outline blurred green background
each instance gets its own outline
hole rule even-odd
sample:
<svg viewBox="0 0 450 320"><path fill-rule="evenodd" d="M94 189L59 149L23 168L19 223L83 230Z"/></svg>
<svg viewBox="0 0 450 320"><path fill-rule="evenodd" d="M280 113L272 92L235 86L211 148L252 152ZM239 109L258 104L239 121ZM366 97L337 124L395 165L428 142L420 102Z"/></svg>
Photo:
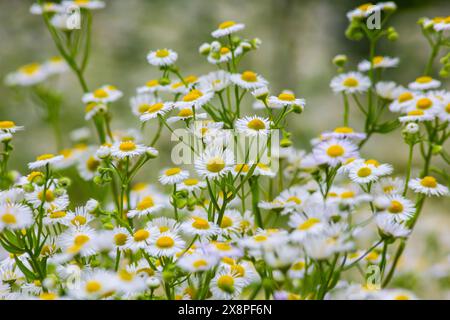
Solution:
<svg viewBox="0 0 450 320"><path fill-rule="evenodd" d="M289 88L308 101L303 115L291 117L289 128L294 134L296 146L308 148L309 140L323 131L334 128L341 119L342 103L329 89L329 83L336 71L330 60L338 53L349 55L351 67L356 68L357 63L368 55L365 41L357 42L350 41L343 35L348 23L345 13L364 1L267 0L110 0L105 9L94 12L92 51L86 77L89 87L94 88L104 84L114 84L124 92L124 97L112 106L114 129L139 128L139 121L130 113L129 98L135 94L135 88L160 75L157 69L147 64L146 55L149 50L167 47L179 53L178 63L184 75L193 74L197 75L215 70L198 51L199 44L212 40L210 33L222 20L235 20L246 24L246 28L241 34L247 38L259 37L263 42L259 51L252 53L243 60L244 66L260 73L270 81L273 93ZM34 1L20 0L9 1L1 0L0 5L0 79L23 64L45 60L57 53L41 17L29 14L29 8ZM376 53L381 55L398 56L401 60L399 68L385 71L385 80L393 80L405 85L421 74L430 50L416 22L420 17L450 15L450 0L425 1L415 0L396 1L399 8L390 21L401 36L397 42L382 41ZM55 150L51 128L41 120L42 112L27 100L19 99L15 91L1 84L0 89L0 118L13 121L26 127L26 131L16 134L14 144L16 149L11 160L12 167L25 172L27 162L38 154ZM449 218L449 198L428 202L408 251L404 270L424 270L450 253ZM62 127L65 134L65 144L69 146L68 133L74 129L92 124L84 122L84 107L81 101L81 89L75 77L69 72L50 83L63 93ZM407 148L402 141L400 129L387 136L376 135L364 148L363 155L394 164L396 172L402 172L406 163ZM449 289L436 290L427 283L420 283L426 290L426 297L450 297ZM359 112L353 108L351 116L351 125L359 129L362 123ZM251 99L247 97L247 112L251 112ZM166 144L159 147L165 152L171 147ZM433 76L437 76L439 65L435 64ZM164 160L159 160L158 168L162 168ZM153 172L147 167L150 177ZM448 81L443 85L448 89Z"/></svg>

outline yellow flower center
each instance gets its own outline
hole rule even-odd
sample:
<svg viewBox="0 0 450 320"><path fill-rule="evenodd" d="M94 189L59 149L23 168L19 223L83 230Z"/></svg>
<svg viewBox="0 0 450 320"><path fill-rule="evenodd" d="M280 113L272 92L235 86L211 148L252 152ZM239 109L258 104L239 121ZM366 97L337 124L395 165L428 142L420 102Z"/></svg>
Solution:
<svg viewBox="0 0 450 320"><path fill-rule="evenodd" d="M100 291L102 287L101 283L97 281L93 280L91 280L87 282L85 288L88 293L95 293Z"/></svg>
<svg viewBox="0 0 450 320"><path fill-rule="evenodd" d="M77 235L74 239L74 244L77 246L82 246L87 243L90 239L90 237L84 234L79 234L81 235Z"/></svg>
<svg viewBox="0 0 450 320"><path fill-rule="evenodd" d="M293 202L298 205L300 205L302 202L300 198L299 200L299 198L295 196L292 196L288 198L287 201L288 202Z"/></svg>
<svg viewBox="0 0 450 320"><path fill-rule="evenodd" d="M48 160L54 157L54 154L44 154L39 156L35 159L38 161Z"/></svg>
<svg viewBox="0 0 450 320"><path fill-rule="evenodd" d="M45 293L40 294L39 298L42 300L55 300L57 297L57 295L53 293L47 292L43 292Z"/></svg>
<svg viewBox="0 0 450 320"><path fill-rule="evenodd" d="M37 72L38 72L41 67L40 64L36 63L32 63L27 65L26 65L20 68L20 71L28 75L31 75Z"/></svg>
<svg viewBox="0 0 450 320"><path fill-rule="evenodd" d="M235 25L237 23L233 21L225 21L220 24L219 24L218 28L221 29L225 29Z"/></svg>
<svg viewBox="0 0 450 320"><path fill-rule="evenodd" d="M184 184L187 186L194 186L198 184L200 182L196 179L186 179L185 181L184 179Z"/></svg>
<svg viewBox="0 0 450 320"><path fill-rule="evenodd" d="M204 230L208 230L210 227L210 225L208 221L207 220L200 217L194 217L194 222L192 223L192 227L194 227L196 229Z"/></svg>
<svg viewBox="0 0 450 320"><path fill-rule="evenodd" d="M370 261L374 261L378 259L379 255L377 252L373 251L369 253L365 258L366 260Z"/></svg>
<svg viewBox="0 0 450 320"><path fill-rule="evenodd" d="M147 230L141 229L134 233L133 237L136 242L145 241L150 235L150 234Z"/></svg>
<svg viewBox="0 0 450 320"><path fill-rule="evenodd" d="M363 177L367 177L371 175L372 171L369 167L363 167L359 169L357 173L358 177L365 178Z"/></svg>
<svg viewBox="0 0 450 320"><path fill-rule="evenodd" d="M164 104L160 102L158 103L156 103L150 106L146 105L143 105L147 108L143 111L149 113L154 113L160 111L164 106Z"/></svg>
<svg viewBox="0 0 450 320"><path fill-rule="evenodd" d="M421 185L427 188L436 188L437 186L437 182L435 178L431 176L425 176L420 182Z"/></svg>
<svg viewBox="0 0 450 320"><path fill-rule="evenodd" d="M65 217L66 216L66 212L64 211L58 211L50 213L49 217L52 219L56 219Z"/></svg>
<svg viewBox="0 0 450 320"><path fill-rule="evenodd" d="M0 129L9 129L15 127L15 123L12 121L0 121Z"/></svg>
<svg viewBox="0 0 450 320"><path fill-rule="evenodd" d="M294 101L295 99L295 95L290 93L282 93L278 95L278 99L284 101Z"/></svg>
<svg viewBox="0 0 450 320"><path fill-rule="evenodd" d="M235 166L235 172L243 172L245 173L249 171L249 166L246 164L239 164Z"/></svg>
<svg viewBox="0 0 450 320"><path fill-rule="evenodd" d="M353 191L345 191L341 193L341 198L345 199L354 198L355 194Z"/></svg>
<svg viewBox="0 0 450 320"><path fill-rule="evenodd" d="M191 102L196 100L202 96L203 96L203 93L200 91L196 89L195 89L193 90L192 90L187 94L183 97L183 101L187 102Z"/></svg>
<svg viewBox="0 0 450 320"><path fill-rule="evenodd" d="M223 159L219 157L214 157L208 161L206 167L208 171L215 173L217 173L221 171L225 168L225 163Z"/></svg>
<svg viewBox="0 0 450 320"><path fill-rule="evenodd" d="M206 260L202 259L197 259L199 260L194 261L193 265L195 268L199 268L208 266L208 264Z"/></svg>
<svg viewBox="0 0 450 320"><path fill-rule="evenodd" d="M192 117L193 115L193 113L192 109L188 108L183 108L185 109L181 109L178 114L178 117L182 117L183 118L188 117Z"/></svg>
<svg viewBox="0 0 450 320"><path fill-rule="evenodd" d="M365 161L365 164L370 165L372 165L376 167L379 167L380 163L376 160L374 159L369 159Z"/></svg>
<svg viewBox="0 0 450 320"><path fill-rule="evenodd" d="M224 55L229 53L230 51L230 49L226 47L221 47L219 52L220 52L221 55Z"/></svg>
<svg viewBox="0 0 450 320"><path fill-rule="evenodd" d="M404 208L402 203L396 200L392 200L390 205L388 209L389 212L395 214L400 213L402 212Z"/></svg>
<svg viewBox="0 0 450 320"><path fill-rule="evenodd" d="M233 225L233 221L230 217L226 216L223 216L220 226L220 227L224 229L227 228L231 227Z"/></svg>
<svg viewBox="0 0 450 320"><path fill-rule="evenodd" d="M339 127L335 128L334 132L336 133L347 134L352 133L355 131L350 127Z"/></svg>
<svg viewBox="0 0 450 320"><path fill-rule="evenodd" d="M394 297L394 300L410 300L410 298L406 295L398 295Z"/></svg>
<svg viewBox="0 0 450 320"><path fill-rule="evenodd" d="M330 145L332 146L328 147L327 152L328 156L335 158L335 157L339 157L343 155L345 151L343 147L340 145Z"/></svg>
<svg viewBox="0 0 450 320"><path fill-rule="evenodd" d="M53 192L51 190L47 190L45 191L45 195L44 197L44 192L42 191L39 192L38 195L39 200L44 201L44 198L46 202L53 202L55 200L55 196Z"/></svg>
<svg viewBox="0 0 450 320"><path fill-rule="evenodd" d="M177 167L175 167L173 168L167 169L164 174L167 176L171 176L179 174L181 171L181 169Z"/></svg>
<svg viewBox="0 0 450 320"><path fill-rule="evenodd" d="M232 249L229 243L226 243L220 242L215 244L216 248L221 251L228 251Z"/></svg>
<svg viewBox="0 0 450 320"><path fill-rule="evenodd" d="M363 4L359 6L358 6L357 10L358 9L365 12L366 11L370 9L373 5L372 3L366 3L364 4Z"/></svg>
<svg viewBox="0 0 450 320"><path fill-rule="evenodd" d="M163 236L157 239L156 244L159 248L170 248L174 246L175 242L171 237L167 236Z"/></svg>
<svg viewBox="0 0 450 320"><path fill-rule="evenodd" d="M16 218L13 214L9 213L5 213L2 217L2 222L9 225L14 224L18 223L17 222Z"/></svg>
<svg viewBox="0 0 450 320"><path fill-rule="evenodd" d="M310 218L304 222L300 225L299 225L298 229L304 231L311 229L313 226L319 223L320 223L320 219L316 218Z"/></svg>
<svg viewBox="0 0 450 320"><path fill-rule="evenodd" d="M401 94L400 94L398 98L398 102L402 103L403 102L408 101L412 99L413 99L413 94L410 92L405 92Z"/></svg>
<svg viewBox="0 0 450 320"><path fill-rule="evenodd" d="M243 80L247 82L256 82L257 80L257 74L251 71L246 71L242 73L241 78Z"/></svg>
<svg viewBox="0 0 450 320"><path fill-rule="evenodd" d="M347 87L354 87L358 86L359 83L357 79L353 77L348 77L350 78L346 78L343 82L343 85Z"/></svg>
<svg viewBox="0 0 450 320"><path fill-rule="evenodd" d="M170 53L169 52L167 49L161 49L156 51L156 56L160 58L164 58L168 56L169 56Z"/></svg>
<svg viewBox="0 0 450 320"><path fill-rule="evenodd" d="M99 89L95 90L93 94L95 98L99 98L99 99L108 97L108 92L106 90L102 89Z"/></svg>
<svg viewBox="0 0 450 320"><path fill-rule="evenodd" d="M448 103L445 108L446 113L450 113L450 103Z"/></svg>
<svg viewBox="0 0 450 320"><path fill-rule="evenodd" d="M374 65L376 65L380 63L384 60L384 57L382 56L375 56L372 61Z"/></svg>
<svg viewBox="0 0 450 320"><path fill-rule="evenodd" d="M43 177L43 173L41 172L33 171L35 172L31 172L28 176L27 179L29 182L33 182L35 178L39 177Z"/></svg>
<svg viewBox="0 0 450 320"><path fill-rule="evenodd" d="M423 84L431 82L433 79L431 77L427 76L421 76L423 77L419 77L414 80L418 83Z"/></svg>
<svg viewBox="0 0 450 320"><path fill-rule="evenodd" d="M127 235L123 233L118 233L114 235L114 241L117 246L121 246L125 245L127 239Z"/></svg>
<svg viewBox="0 0 450 320"><path fill-rule="evenodd" d="M244 277L245 275L245 268L241 265L236 264L231 266L231 272L239 277Z"/></svg>
<svg viewBox="0 0 450 320"><path fill-rule="evenodd" d="M431 99L427 98L422 98L417 101L416 106L418 109L425 110L431 108L433 104Z"/></svg>
<svg viewBox="0 0 450 320"><path fill-rule="evenodd" d="M393 191L394 190L394 186L390 185L386 186L383 187L383 192L385 193L389 193Z"/></svg>
<svg viewBox="0 0 450 320"><path fill-rule="evenodd" d="M257 118L250 120L247 125L247 127L253 130L258 130L256 131L262 130L266 128L265 123L261 120Z"/></svg>
<svg viewBox="0 0 450 320"><path fill-rule="evenodd" d="M123 141L125 142L121 142L119 148L122 151L127 152L132 151L136 149L136 144L132 141Z"/></svg>
<svg viewBox="0 0 450 320"><path fill-rule="evenodd" d="M232 293L233 291L234 293L234 279L232 276L228 275L223 275L218 278L217 283L218 287L224 291Z"/></svg>
<svg viewBox="0 0 450 320"><path fill-rule="evenodd" d="M81 216L77 216L71 220L72 225L85 225L87 221L87 219L85 217Z"/></svg>
<svg viewBox="0 0 450 320"><path fill-rule="evenodd" d="M94 172L96 171L100 164L100 160L99 162L95 157L91 156L87 159L86 166L87 167L89 171Z"/></svg>
<svg viewBox="0 0 450 320"><path fill-rule="evenodd" d="M263 235L257 235L252 238L257 242L263 242L267 240L268 239L267 236Z"/></svg>
<svg viewBox="0 0 450 320"><path fill-rule="evenodd" d="M150 208L154 206L154 201L152 197L150 196L146 196L138 203L137 208L139 210L144 210Z"/></svg>
<svg viewBox="0 0 450 320"><path fill-rule="evenodd" d="M159 81L156 79L151 80L147 81L145 85L148 87L154 87L158 85L159 85Z"/></svg>
<svg viewBox="0 0 450 320"><path fill-rule="evenodd" d="M305 268L305 263L302 261L300 261L292 265L292 269L297 271L302 270Z"/></svg>
<svg viewBox="0 0 450 320"><path fill-rule="evenodd" d="M421 110L413 110L409 112L406 114L409 116L420 116L424 115L424 112Z"/></svg>

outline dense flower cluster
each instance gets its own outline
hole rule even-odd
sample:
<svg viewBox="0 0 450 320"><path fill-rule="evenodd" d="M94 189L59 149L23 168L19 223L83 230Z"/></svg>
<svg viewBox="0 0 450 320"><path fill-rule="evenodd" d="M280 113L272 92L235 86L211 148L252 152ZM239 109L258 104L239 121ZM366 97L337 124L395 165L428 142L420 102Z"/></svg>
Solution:
<svg viewBox="0 0 450 320"><path fill-rule="evenodd" d="M344 108L342 124L312 140L310 151L295 149L285 119L299 116L307 105L304 98L289 90L274 94L264 76L253 70L241 70L239 62L248 54L258 49L262 41L238 36L246 25L232 21L224 21L211 33L213 40L200 46L199 53L220 70L199 76L184 76L176 65L179 55L167 47L150 51L146 59L161 75L144 83L130 100L131 110L143 127L151 127L153 135L149 140L141 130L114 131L110 127L111 105L124 95L113 85L107 84L92 90L87 87L83 74L89 53L87 34L77 41L85 42L79 57L68 54L73 44L65 39L72 32L63 25L65 5L79 5L83 18L92 19L90 10L104 8L104 2L83 0L32 5L31 13L42 15L63 58L54 58L43 64L30 64L7 76L5 83L40 93L43 106L54 105L54 96L40 87L50 75L71 70L75 72L84 91L80 101L85 105L85 119L95 124L99 141L94 143L88 128L72 132L73 146L39 156L28 164L29 172L24 175L7 169L13 136L24 129L10 120L0 121L0 139L4 147L1 165L0 222L0 244L11 255L0 262L0 299L234 299L238 298L297 299L412 299L416 296L407 290L387 289L398 261L427 197L448 196L448 177L442 169L431 170L432 157L441 156L448 165L449 156L442 147L449 136L450 92L441 89L441 81L430 76L433 59L449 38L444 32L449 29L448 18L425 19L420 26L432 45L433 55L424 73L405 86L381 79L381 69L398 67L399 58L375 55L375 44L382 36L394 40L398 36L393 28L370 30L364 22L375 11L383 12L383 24L397 7L393 2L363 5L347 13L350 23L347 35L350 39L368 38L371 49L369 58L360 62L356 71L346 70L347 57L340 55L333 60L340 72L330 83L331 89L342 98ZM193 163L157 169L158 178L151 182L137 182L138 173L157 157L161 131L165 128L174 134L181 127L200 139L201 150L180 139L195 155ZM391 132L401 126L405 143L409 146L408 168L405 176L394 175L394 168L380 159L367 159L362 148L371 135ZM80 204L71 203L68 192L72 186L66 170L75 167L79 176L109 195ZM265 144L264 150L269 156L241 162L228 147L238 136L247 138L251 146L272 137L275 132L280 133L279 145ZM363 276L359 282L348 282L347 273L369 267L378 267L380 280L372 283ZM411 175L411 159L416 146L425 160L422 172L417 176ZM350 107L364 114L366 121L360 133L350 126ZM252 99L256 115L244 115L246 99ZM372 229L378 235L368 243L363 239ZM388 109L396 116L382 114Z"/></svg>

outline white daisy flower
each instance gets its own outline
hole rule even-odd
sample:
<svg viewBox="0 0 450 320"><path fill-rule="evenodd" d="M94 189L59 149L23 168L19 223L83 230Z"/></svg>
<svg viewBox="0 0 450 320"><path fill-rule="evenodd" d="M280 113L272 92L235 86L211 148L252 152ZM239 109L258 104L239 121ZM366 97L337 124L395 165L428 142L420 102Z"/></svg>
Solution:
<svg viewBox="0 0 450 320"><path fill-rule="evenodd" d="M65 60L61 57L59 56L56 56L52 57L44 63L44 67L49 75L51 75L63 73L68 71L69 67Z"/></svg>
<svg viewBox="0 0 450 320"><path fill-rule="evenodd" d="M437 115L441 121L446 122L444 121L450 122L450 99L449 99L446 104L443 104L443 108L439 111L438 115Z"/></svg>
<svg viewBox="0 0 450 320"><path fill-rule="evenodd" d="M220 177L226 174L231 171L231 166L233 165L234 159L232 152L229 150L223 150L219 148L210 148L205 150L201 157L195 160L195 168L197 172L201 177L208 178L215 178Z"/></svg>
<svg viewBox="0 0 450 320"><path fill-rule="evenodd" d="M358 147L349 141L344 139L340 140L336 139L331 139L320 143L314 147L313 151L313 155L317 162L322 164L325 163L333 167L345 162L347 159L359 156L358 155Z"/></svg>
<svg viewBox="0 0 450 320"><path fill-rule="evenodd" d="M244 176L249 172L251 166L247 164L236 164L233 168L231 172L232 172L233 176L241 175Z"/></svg>
<svg viewBox="0 0 450 320"><path fill-rule="evenodd" d="M281 214L285 214L297 211L303 207L310 196L310 194L304 188L295 186L281 192L279 196L275 198L284 204L284 209Z"/></svg>
<svg viewBox="0 0 450 320"><path fill-rule="evenodd" d="M117 288L117 281L114 273L101 269L97 269L99 270L89 271L82 274L82 279L78 286L73 286L69 292L69 296L70 296L76 299L97 299L106 298L114 294Z"/></svg>
<svg viewBox="0 0 450 320"><path fill-rule="evenodd" d="M450 30L450 16L445 17L447 18L442 18L437 21L435 21L434 28L437 32Z"/></svg>
<svg viewBox="0 0 450 320"><path fill-rule="evenodd" d="M184 255L179 259L177 261L177 265L182 269L189 273L200 272L210 270L217 265L218 261L218 257L217 257L196 252L196 253Z"/></svg>
<svg viewBox="0 0 450 320"><path fill-rule="evenodd" d="M12 204L4 203L0 205L0 231L3 231L5 229L15 230L16 229L21 229L29 227L33 222L33 217L32 212L30 208L24 205L18 204Z"/></svg>
<svg viewBox="0 0 450 320"><path fill-rule="evenodd" d="M92 92L87 93L83 95L82 100L82 102L86 104L90 102L94 102L107 104L108 103L113 102L119 99L123 96L123 93L114 86L110 85L105 85L101 87Z"/></svg>
<svg viewBox="0 0 450 320"><path fill-rule="evenodd" d="M379 180L379 176L375 166L368 164L358 162L350 167L349 172L349 178L354 182L360 184L365 184Z"/></svg>
<svg viewBox="0 0 450 320"><path fill-rule="evenodd" d="M86 150L79 158L77 168L80 175L84 180L88 181L92 180L97 172L97 170L100 166L101 164L101 160L96 156L95 152L96 152L93 148L89 148L89 150Z"/></svg>
<svg viewBox="0 0 450 320"><path fill-rule="evenodd" d="M375 56L372 61L374 70L376 68L392 68L397 67L399 62L399 58L394 58L386 56ZM371 67L371 62L367 60L364 60L358 64L358 70L362 72L366 72L370 70L372 66Z"/></svg>
<svg viewBox="0 0 450 320"><path fill-rule="evenodd" d="M158 66L169 66L175 63L178 57L177 53L169 49L159 49L155 51L150 51L148 55L147 56L147 60L151 65Z"/></svg>
<svg viewBox="0 0 450 320"><path fill-rule="evenodd" d="M96 254L96 251L94 247L94 239L96 235L95 230L87 226L83 226L79 227L72 227L68 229L57 238L57 244L62 248L65 253L72 255L79 255L84 257L89 256Z"/></svg>
<svg viewBox="0 0 450 320"><path fill-rule="evenodd" d="M230 78L230 74L227 72L222 70L218 70L220 71L211 72L203 76L198 79L198 87L200 91L209 91L220 92L226 88L231 84Z"/></svg>
<svg viewBox="0 0 450 320"><path fill-rule="evenodd" d="M238 132L246 136L253 137L266 136L269 134L270 126L270 122L268 118L264 118L256 116L249 117L247 116L236 120L235 127Z"/></svg>
<svg viewBox="0 0 450 320"><path fill-rule="evenodd" d="M375 186L375 190L374 190L376 194L386 195L393 194L400 194L403 192L404 186L405 183L403 179L396 177L394 178L388 177L379 180Z"/></svg>
<svg viewBox="0 0 450 320"><path fill-rule="evenodd" d="M154 193L151 195L146 195L142 197L136 205L135 209L129 210L126 217L132 218L136 217L141 217L149 215L159 211L167 207L167 203L166 198L162 197L158 193Z"/></svg>
<svg viewBox="0 0 450 320"><path fill-rule="evenodd" d="M168 231L172 232L176 232L180 229L180 225L175 219L164 217L160 217L153 219L147 224L150 226L154 226L158 228L160 232L161 233L168 232Z"/></svg>
<svg viewBox="0 0 450 320"><path fill-rule="evenodd" d="M42 82L47 78L48 74L46 68L42 65L38 63L31 63L21 67L16 71L7 75L4 82L8 85L13 86L19 85L20 86L32 86Z"/></svg>
<svg viewBox="0 0 450 320"><path fill-rule="evenodd" d="M397 85L395 82L391 81L380 81L376 83L375 88L377 95L384 99L391 101L393 101L399 97L405 90L402 86Z"/></svg>
<svg viewBox="0 0 450 320"><path fill-rule="evenodd" d="M77 227L88 225L93 219L93 216L87 211L85 207L77 207L76 206L75 211L68 211L65 220L60 222L68 226L72 226Z"/></svg>
<svg viewBox="0 0 450 320"><path fill-rule="evenodd" d="M225 21L220 24L219 23L218 29L217 29L210 34L215 38L220 38L226 36L244 29L246 25L239 23L237 23L233 21Z"/></svg>
<svg viewBox="0 0 450 320"><path fill-rule="evenodd" d="M242 54L243 52L242 48L240 47L235 48L233 52L229 47L225 46L222 46L216 50L211 50L207 57L207 59L209 63L217 65L221 63L226 63L233 60L233 53L235 57L236 57Z"/></svg>
<svg viewBox="0 0 450 320"><path fill-rule="evenodd" d="M51 2L45 2L41 5L37 3L32 4L30 8L30 13L34 15L40 15L44 12L49 13L53 13L60 12L63 10L63 6L57 3Z"/></svg>
<svg viewBox="0 0 450 320"><path fill-rule="evenodd" d="M186 190L190 192L192 192L201 189L206 188L206 182L202 181L197 180L199 179L192 178L188 178L190 179L185 179L179 183L177 185L177 190Z"/></svg>
<svg viewBox="0 0 450 320"><path fill-rule="evenodd" d="M222 300L231 300L239 297L245 284L245 281L234 273L222 271L217 273L211 282L210 287L213 297L213 299Z"/></svg>
<svg viewBox="0 0 450 320"><path fill-rule="evenodd" d="M63 7L77 6L84 9L93 10L103 9L105 7L105 3L103 1L95 0L75 0L71 1L63 1L62 3Z"/></svg>
<svg viewBox="0 0 450 320"><path fill-rule="evenodd" d="M266 210L271 210L280 211L286 207L286 202L283 201L277 198L271 201L261 201L258 205L259 208Z"/></svg>
<svg viewBox="0 0 450 320"><path fill-rule="evenodd" d="M422 76L417 78L416 78L414 82L412 82L407 86L412 90L424 90L435 89L439 87L440 87L441 83L440 81L428 76Z"/></svg>
<svg viewBox="0 0 450 320"><path fill-rule="evenodd" d="M118 293L124 297L122 298L134 298L137 294L142 293L147 290L147 285L141 278L138 273L130 271L128 267L128 269L123 269L118 271L116 278L116 284Z"/></svg>
<svg viewBox="0 0 450 320"><path fill-rule="evenodd" d="M61 192L61 191L56 192L56 187L52 184L46 188L43 186L36 186L34 191L30 193L25 194L26 200L32 204L35 208L39 208L43 202L43 207L47 210L62 210L66 209L69 203L69 198L65 190Z"/></svg>
<svg viewBox="0 0 450 320"><path fill-rule="evenodd" d="M159 257L172 257L181 252L185 246L185 241L181 239L179 235L173 232L168 231L160 234L156 236L154 241L150 245L147 250L150 254Z"/></svg>
<svg viewBox="0 0 450 320"><path fill-rule="evenodd" d="M396 238L404 238L408 237L411 231L411 230L404 225L404 224L397 222L394 220L382 215L377 215L375 219L377 227L378 227L380 233L384 236Z"/></svg>
<svg viewBox="0 0 450 320"><path fill-rule="evenodd" d="M430 196L445 196L450 192L446 186L439 184L435 178L431 176L424 176L426 177L413 179L409 182L408 187L417 193L421 193Z"/></svg>
<svg viewBox="0 0 450 320"><path fill-rule="evenodd" d="M403 92L399 94L396 98L389 106L389 110L392 112L403 112L409 107L413 105L414 105L415 99L418 94L414 92L410 91L402 90Z"/></svg>
<svg viewBox="0 0 450 320"><path fill-rule="evenodd" d="M370 79L362 74L358 72L351 72L347 73L341 74L333 78L330 84L331 87L334 92L344 92L348 94L360 93L367 91L371 84Z"/></svg>
<svg viewBox="0 0 450 320"><path fill-rule="evenodd" d="M147 227L142 229L138 229L134 231L133 235L127 239L126 246L129 249L134 252L141 250L139 249L147 250L152 242L154 242L157 237L160 233L159 229L156 227L147 225Z"/></svg>
<svg viewBox="0 0 450 320"><path fill-rule="evenodd" d="M42 154L36 158L36 161L28 163L28 168L32 170L44 167L48 165L52 165L61 161L65 158L61 155L47 154Z"/></svg>
<svg viewBox="0 0 450 320"><path fill-rule="evenodd" d="M224 256L221 261L221 269L225 269L227 272L231 273L240 278L244 280L246 286L252 283L260 282L260 277L253 264L253 263L246 261L239 261L239 262L234 259L229 258Z"/></svg>
<svg viewBox="0 0 450 320"><path fill-rule="evenodd" d="M434 114L438 113L441 110L442 106L442 102L438 99L432 95L420 95L415 98L413 102L405 108L406 113L407 112L416 110L420 110L426 112L424 113Z"/></svg>
<svg viewBox="0 0 450 320"><path fill-rule="evenodd" d="M182 168L176 167L171 167L173 168L168 168L163 170L160 175L159 180L163 185L172 184L176 184L181 182L189 177L189 172L181 169Z"/></svg>
<svg viewBox="0 0 450 320"><path fill-rule="evenodd" d="M247 90L254 90L258 88L264 87L268 85L268 82L261 76L252 71L245 71L241 74L231 74L230 77L231 82L240 87Z"/></svg>
<svg viewBox="0 0 450 320"><path fill-rule="evenodd" d="M114 249L124 250L126 249L126 245L129 240L131 236L126 228L122 227L115 227L112 231L113 243Z"/></svg>
<svg viewBox="0 0 450 320"><path fill-rule="evenodd" d="M134 115L139 116L140 116L146 112L151 106L159 102L162 102L157 98L156 98L154 94L145 92L146 93L139 93L135 96L130 99L130 103L131 109Z"/></svg>
<svg viewBox="0 0 450 320"><path fill-rule="evenodd" d="M388 195L387 198L387 206L385 210L379 215L381 215L395 219L397 221L403 221L407 220L413 216L415 212L415 207L413 202L400 195Z"/></svg>
<svg viewBox="0 0 450 320"><path fill-rule="evenodd" d="M184 233L191 236L198 236L201 238L207 238L216 235L220 233L220 228L214 222L208 221L208 216L206 212L201 209L196 209L191 215L182 225L181 228Z"/></svg>
<svg viewBox="0 0 450 320"><path fill-rule="evenodd" d="M269 107L276 109L295 106L300 107L303 109L306 103L304 99L297 98L293 93L286 91L285 91L276 96L270 96L268 99L268 103Z"/></svg>
<svg viewBox="0 0 450 320"><path fill-rule="evenodd" d="M183 121L187 120L194 119L194 113L193 108L189 107L190 108L184 108L179 110L178 114L167 119L167 122L171 123L176 122L181 120ZM204 119L207 117L206 113L195 113L195 119Z"/></svg>
<svg viewBox="0 0 450 320"><path fill-rule="evenodd" d="M198 109L207 103L211 100L215 92L211 91L202 91L198 89L192 89L192 90L182 97L181 100L175 103L175 107L180 108L178 109L193 108Z"/></svg>
<svg viewBox="0 0 450 320"><path fill-rule="evenodd" d="M321 233L324 230L326 221L322 216L322 214L311 212L308 216L298 213L291 215L289 221L289 226L295 229L291 234L291 239L298 242L302 242L307 237Z"/></svg>
<svg viewBox="0 0 450 320"><path fill-rule="evenodd" d="M242 218L240 212L234 209L227 209L229 210L225 210L222 220L219 226L221 229L222 234L229 235L236 233L239 231Z"/></svg>
<svg viewBox="0 0 450 320"><path fill-rule="evenodd" d="M137 90L136 90L138 94L151 93L153 94L159 91L167 91L168 89L168 85L162 86L164 85L161 85L158 79L153 79L148 81L147 81L144 86L138 87Z"/></svg>
<svg viewBox="0 0 450 320"><path fill-rule="evenodd" d="M146 152L146 148L144 145L138 144L130 140L126 141L124 141L115 143L112 147L111 150L111 155L116 158L121 159L123 159L127 157L134 158L132 157L137 157L145 153Z"/></svg>
<svg viewBox="0 0 450 320"><path fill-rule="evenodd" d="M67 212L65 211L60 211L56 210L54 211L48 211L44 217L43 221L44 225L52 225L60 223L61 224L65 224L67 221Z"/></svg>
<svg viewBox="0 0 450 320"><path fill-rule="evenodd" d="M106 113L106 112L108 109L107 105L102 103L94 102L90 102L86 104L85 111L85 120L87 121L92 119L92 118L98 114L101 114Z"/></svg>
<svg viewBox="0 0 450 320"><path fill-rule="evenodd" d="M351 140L358 141L362 140L366 138L366 134L364 133L355 132L353 128L344 126L342 127L338 127L333 130L333 131L329 132L325 132L321 134L321 137L325 139L335 138L338 139L343 139L347 138Z"/></svg>
<svg viewBox="0 0 450 320"><path fill-rule="evenodd" d="M419 110L415 109L415 110L410 111L404 116L399 117L399 121L403 123L414 122L421 122L430 121L434 120L435 116L435 115L422 111L424 110Z"/></svg>
<svg viewBox="0 0 450 320"><path fill-rule="evenodd" d="M18 131L24 130L24 127L22 126L17 126L14 121L3 120L5 121L0 121L0 131L7 133L15 133Z"/></svg>

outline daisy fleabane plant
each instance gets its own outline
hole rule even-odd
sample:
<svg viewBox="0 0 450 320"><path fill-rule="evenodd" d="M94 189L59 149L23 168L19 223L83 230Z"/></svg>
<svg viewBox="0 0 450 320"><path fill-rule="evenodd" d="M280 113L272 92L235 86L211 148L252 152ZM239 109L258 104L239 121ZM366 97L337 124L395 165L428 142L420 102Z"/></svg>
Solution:
<svg viewBox="0 0 450 320"><path fill-rule="evenodd" d="M9 253L0 263L0 299L197 299L417 299L415 292L388 287L395 276L398 262L428 197L448 197L448 174L434 159L439 156L448 166L450 158L444 147L448 137L450 93L441 88L443 81L433 74L433 62L448 43L446 19L422 19L419 25L431 45L431 54L424 71L417 71L417 78L403 86L382 78L382 69L401 67L399 58L378 54L376 44L381 39L397 40L398 33L386 24L397 6L392 2L362 5L348 12L349 27L345 33L350 40L368 39L370 56L356 63L357 70L348 70L346 56L338 55L333 60L339 72L330 82L331 89L343 105L342 118L330 129L319 134L305 151L294 146L295 135L289 131L289 117L301 122L300 114L310 106L302 94L290 89L272 92L268 78L256 70L241 67L241 61L261 47L260 38L244 38L245 24L230 20L218 24L212 32L210 42L201 43L198 51L215 70L203 75L187 74L177 65L184 57L170 48L153 48L146 56L151 77L144 79L130 99L130 111L141 126L119 130L112 127L113 105L128 94L108 83L90 89L85 78L90 53L93 12L106 6L102 0L51 2L39 1L30 8L32 14L41 15L61 57L48 63L27 65L6 77L6 84L34 89L49 76L72 70L83 90L78 102L84 105L86 121L94 123L95 135L87 128L77 129L29 162L24 175L10 169L14 137L26 128L10 119L0 120L0 141L3 146L0 165L0 246ZM370 159L363 147L374 134L387 134L401 127L408 152L405 175L379 157ZM63 10L70 5L79 5L85 26L75 38L63 20ZM158 149L166 149L170 142L163 139L163 131L169 132L174 143L171 162L157 162ZM366 21L373 12L381 14L382 29L368 29ZM415 151L424 162L421 172L412 169ZM47 106L56 101L54 94L47 91L41 95ZM371 282L367 270L379 269L379 282ZM353 115L361 112L365 123L358 123ZM146 181L141 174L145 169L153 177ZM72 285L74 275L79 281Z"/></svg>

